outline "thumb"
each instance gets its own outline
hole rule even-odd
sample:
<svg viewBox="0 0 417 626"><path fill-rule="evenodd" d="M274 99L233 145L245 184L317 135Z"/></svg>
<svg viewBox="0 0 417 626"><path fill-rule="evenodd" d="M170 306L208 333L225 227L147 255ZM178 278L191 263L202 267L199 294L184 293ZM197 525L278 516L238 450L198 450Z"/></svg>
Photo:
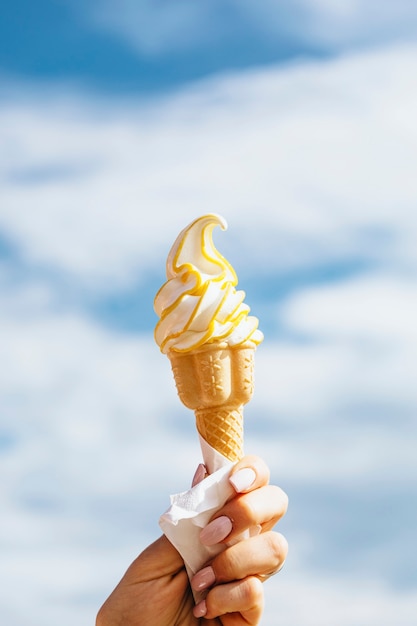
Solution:
<svg viewBox="0 0 417 626"><path fill-rule="evenodd" d="M126 572L123 578L123 582L129 584L148 581L152 579L161 578L165 576L172 576L184 567L184 563L182 558L178 552L165 536L163 535L148 547L135 559Z"/></svg>

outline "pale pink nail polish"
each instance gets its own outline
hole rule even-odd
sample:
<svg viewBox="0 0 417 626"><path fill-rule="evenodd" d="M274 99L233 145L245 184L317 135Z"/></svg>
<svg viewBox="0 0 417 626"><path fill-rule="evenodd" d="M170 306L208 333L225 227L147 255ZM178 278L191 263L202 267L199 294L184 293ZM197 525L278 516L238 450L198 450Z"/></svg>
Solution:
<svg viewBox="0 0 417 626"><path fill-rule="evenodd" d="M229 479L233 486L235 490L239 493L243 492L250 488L255 481L256 475L255 471L251 468L243 468L232 475Z"/></svg>
<svg viewBox="0 0 417 626"><path fill-rule="evenodd" d="M199 464L194 475L192 482L192 487L193 487L199 483L205 478L206 474L206 468L204 464Z"/></svg>
<svg viewBox="0 0 417 626"><path fill-rule="evenodd" d="M205 616L207 612L207 608L205 600L203 600L195 606L193 610L193 613L194 617L198 618L203 617Z"/></svg>
<svg viewBox="0 0 417 626"><path fill-rule="evenodd" d="M231 520L226 516L222 516L217 518L211 522L201 531L200 535L200 539L203 544L210 546L218 543L225 539L229 535L232 530L233 526Z"/></svg>
<svg viewBox="0 0 417 626"><path fill-rule="evenodd" d="M207 566L195 574L191 581L192 588L196 591L202 591L206 589L212 585L215 581L215 576L213 568L209 566Z"/></svg>

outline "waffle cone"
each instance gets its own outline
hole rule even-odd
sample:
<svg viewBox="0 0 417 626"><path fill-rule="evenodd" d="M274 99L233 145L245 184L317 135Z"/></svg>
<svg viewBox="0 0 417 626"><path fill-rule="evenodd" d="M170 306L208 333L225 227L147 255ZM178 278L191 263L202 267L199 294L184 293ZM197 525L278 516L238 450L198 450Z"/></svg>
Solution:
<svg viewBox="0 0 417 626"><path fill-rule="evenodd" d="M209 409L195 410L197 430L210 446L219 452L230 461L235 462L243 457L243 412L242 407L222 406Z"/></svg>
<svg viewBox="0 0 417 626"><path fill-rule="evenodd" d="M180 353L171 351L169 355L179 397L185 406L194 410L198 432L209 445L233 462L243 457L243 405L249 401L253 393L253 361L255 344L250 341L240 345L231 347L226 344L209 344L188 353Z"/></svg>

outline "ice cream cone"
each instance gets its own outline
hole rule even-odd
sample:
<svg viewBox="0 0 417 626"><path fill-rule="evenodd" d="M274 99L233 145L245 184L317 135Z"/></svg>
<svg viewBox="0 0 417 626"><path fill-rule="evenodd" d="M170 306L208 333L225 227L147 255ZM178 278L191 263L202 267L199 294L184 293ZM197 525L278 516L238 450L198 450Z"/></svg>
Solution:
<svg viewBox="0 0 417 626"><path fill-rule="evenodd" d="M191 351L183 353L172 351L168 352L179 397L185 406L194 410L198 432L208 444L233 463L243 457L243 406L251 399L253 392L253 359L256 346L254 342L248 341L240 345L230 346L226 343L210 343Z"/></svg>

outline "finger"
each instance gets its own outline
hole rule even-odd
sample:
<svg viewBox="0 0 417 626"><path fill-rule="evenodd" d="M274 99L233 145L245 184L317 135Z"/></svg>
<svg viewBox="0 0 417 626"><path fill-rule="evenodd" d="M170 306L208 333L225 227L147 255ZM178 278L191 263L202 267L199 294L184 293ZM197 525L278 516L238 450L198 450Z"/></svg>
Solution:
<svg viewBox="0 0 417 626"><path fill-rule="evenodd" d="M232 541L246 530L260 525L262 533L272 529L275 525L286 513L288 506L288 497L282 489L274 485L268 485L259 489L241 495L228 502L221 510L219 514L228 518L232 521L232 530L227 537L226 542Z"/></svg>
<svg viewBox="0 0 417 626"><path fill-rule="evenodd" d="M197 468L192 481L192 485L191 486L193 487L199 483L206 477L207 473L206 467L205 465L200 463Z"/></svg>
<svg viewBox="0 0 417 626"><path fill-rule="evenodd" d="M249 577L249 578L224 585L219 585L210 590L205 599L195 606L193 612L195 617L203 617L207 620L222 616L222 623L226 626L254 626L259 623L263 610L264 600L262 584L256 577Z"/></svg>
<svg viewBox="0 0 417 626"><path fill-rule="evenodd" d="M215 558L211 564L216 584L239 580L253 575L269 576L278 571L283 565L287 556L288 550L288 544L284 536L279 533L270 531L238 543L228 548L222 552Z"/></svg>
<svg viewBox="0 0 417 626"><path fill-rule="evenodd" d="M124 623L135 623L130 621L129 616L136 616L139 605L143 602L142 593L143 585L149 585L150 581L155 588L161 589L168 584L172 590L180 596L187 587L188 578L182 558L165 536L161 536L158 540L146 548L132 563L116 587L101 607L97 617L97 624L119 624L122 617Z"/></svg>
<svg viewBox="0 0 417 626"><path fill-rule="evenodd" d="M229 479L233 487L237 493L247 492L268 484L270 476L269 468L261 458L253 455L247 455L236 464L233 468Z"/></svg>
<svg viewBox="0 0 417 626"><path fill-rule="evenodd" d="M288 551L288 543L283 535L273 532L268 532L238 543L229 547L214 558L213 562L195 574L191 581L191 585L194 591L200 592L216 585L244 579L250 576L258 576L266 578L277 572L284 564Z"/></svg>
<svg viewBox="0 0 417 626"><path fill-rule="evenodd" d="M123 578L124 582L130 584L134 584L148 579L152 575L154 576L155 563L158 563L158 574L161 578L167 575L172 577L184 569L184 563L179 553L164 535L163 535L149 546L135 559L126 572Z"/></svg>
<svg viewBox="0 0 417 626"><path fill-rule="evenodd" d="M224 541L228 543L238 537L245 531L254 527L259 527L259 531L270 530L285 513L288 506L288 498L284 491L277 486L267 485L256 490L237 496L228 502L217 512L215 516L200 533L200 539L203 544L210 546Z"/></svg>

